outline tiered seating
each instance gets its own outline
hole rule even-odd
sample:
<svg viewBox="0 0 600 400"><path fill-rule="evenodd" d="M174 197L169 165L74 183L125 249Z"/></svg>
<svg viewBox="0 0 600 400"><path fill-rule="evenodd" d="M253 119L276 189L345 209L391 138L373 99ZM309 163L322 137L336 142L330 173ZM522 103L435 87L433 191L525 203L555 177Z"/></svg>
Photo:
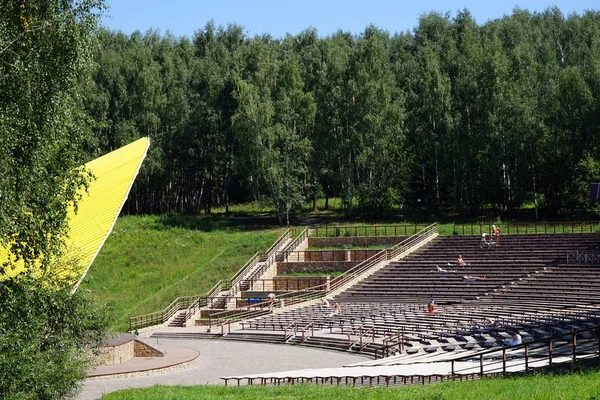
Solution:
<svg viewBox="0 0 600 400"><path fill-rule="evenodd" d="M339 299L346 301L367 301L402 302L411 301L422 302L434 297L437 303L446 303L480 298L500 290L506 290L524 280L544 271L544 267L553 262L565 260L568 253L596 247L600 241L600 237L596 235L574 234L572 235L502 235L500 246L483 249L479 247L480 238L475 236L451 236L441 237L403 260L391 263L377 273L346 291ZM486 280L474 282L465 282L462 277L466 275L473 276L485 276ZM470 265L465 266L456 265L456 257L460 254ZM448 273L435 273L436 266L446 269Z"/></svg>
<svg viewBox="0 0 600 400"><path fill-rule="evenodd" d="M333 299L342 305L343 315L329 317L329 310L317 305L266 316L243 323L243 329L232 333L225 338L295 343L304 345L383 354L382 348L391 338L400 336L404 346L393 362L434 361L459 352L467 353L503 344L516 329L526 341L598 325L600 321L600 303L597 296L600 291L600 267L564 265L567 254L596 248L600 242L600 235L594 234L502 235L500 246L482 249L476 236L440 237L407 258L392 263ZM437 301L438 312L433 315L425 315L426 303L431 297ZM463 282L463 275L486 276L485 281ZM469 266L452 265L460 253ZM498 327L486 326L485 320L499 321ZM446 269L446 273L434 272L436 265Z"/></svg>
<svg viewBox="0 0 600 400"><path fill-rule="evenodd" d="M300 337L304 335L305 341L301 344L345 350L355 349L362 328L364 344L375 342L370 348L371 353L381 346L384 338L400 333L406 346L402 354L416 354L420 359L434 357L447 352L474 351L501 345L510 337L508 332L519 331L525 340L581 329L597 324L600 319L600 308L565 307L545 305L545 311L535 306L507 302L503 304L491 301L444 306L436 315L425 315L422 306L410 304L358 303L343 304L343 314L335 317L329 317L326 309L319 306L312 306L245 322L243 329L225 338L249 340L265 341L275 337L273 333L278 332L278 342L300 343ZM483 323L488 319L499 321L499 327L489 327ZM294 336L294 326L297 330Z"/></svg>
<svg viewBox="0 0 600 400"><path fill-rule="evenodd" d="M591 266L567 264L559 264L549 268L542 274L537 274L520 282L509 289L495 295L496 298L509 299L525 299L529 301L551 301L570 303L576 304L580 303L584 304L595 303L600 299L600 267L596 265Z"/></svg>

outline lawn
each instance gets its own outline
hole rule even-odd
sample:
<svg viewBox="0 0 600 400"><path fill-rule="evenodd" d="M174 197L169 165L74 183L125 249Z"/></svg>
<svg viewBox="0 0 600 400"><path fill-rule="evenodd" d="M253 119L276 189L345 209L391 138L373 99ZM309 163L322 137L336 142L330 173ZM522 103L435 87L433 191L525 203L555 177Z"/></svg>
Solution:
<svg viewBox="0 0 600 400"><path fill-rule="evenodd" d="M171 216L127 216L119 218L115 227L89 271L81 286L82 290L89 290L103 302L108 303L113 320L113 330L128 330L128 317L162 310L177 297L204 294L219 280L229 278L258 251L267 249L285 230L276 225L276 219L269 208L259 203L233 206L228 215L217 209L212 215L192 216L177 215ZM450 223L437 225L440 235L450 235L458 233L479 234L479 230L488 231L489 222L482 226L478 224L458 227ZM596 231L600 229L600 225L551 224L542 229L565 231ZM345 226L394 225L387 223L345 222L340 218L322 220L332 227ZM518 227L497 222L503 233L531 232L531 226L522 224ZM379 228L378 235L383 234Z"/></svg>
<svg viewBox="0 0 600 400"><path fill-rule="evenodd" d="M329 387L309 385L274 387L249 386L243 387L231 387L217 386L173 387L157 386L140 389L129 389L111 393L101 398L105 400L138 400L213 399L226 400L309 399L345 400L350 399L415 400L420 399L452 400L511 399L522 400L537 399L541 400L568 399L600 399L600 371L596 369L587 372L562 375L536 375L528 377L510 378L494 378L465 382L447 382L422 386L378 388Z"/></svg>
<svg viewBox="0 0 600 400"><path fill-rule="evenodd" d="M174 217L156 216L128 216L119 218L115 227L89 271L81 286L82 290L89 290L104 303L108 303L113 320L113 330L128 330L128 317L161 310L179 296L205 294L218 280L229 278L258 251L267 249L283 233L284 229L249 221L246 225L221 217L178 216Z"/></svg>

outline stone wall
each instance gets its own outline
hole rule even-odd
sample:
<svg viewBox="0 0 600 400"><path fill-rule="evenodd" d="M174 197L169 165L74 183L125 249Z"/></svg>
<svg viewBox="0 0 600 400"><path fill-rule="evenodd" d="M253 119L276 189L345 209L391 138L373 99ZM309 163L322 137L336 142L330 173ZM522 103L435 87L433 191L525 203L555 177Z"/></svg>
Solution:
<svg viewBox="0 0 600 400"><path fill-rule="evenodd" d="M134 349L135 357L163 357L164 355L162 352L147 344L137 340L134 340Z"/></svg>
<svg viewBox="0 0 600 400"><path fill-rule="evenodd" d="M134 357L134 340L123 344L112 346L105 346L98 348L99 354L95 357L101 365L113 365L120 364L129 360Z"/></svg>
<svg viewBox="0 0 600 400"><path fill-rule="evenodd" d="M98 354L94 356L101 365L114 365L123 363L135 357L164 357L163 353L149 345L135 339L134 335L126 335L128 334L108 340L106 345L98 348Z"/></svg>
<svg viewBox="0 0 600 400"><path fill-rule="evenodd" d="M312 238L308 238L308 248L315 247L320 248L325 247L362 246L391 245L394 245L409 237L407 236L375 236L371 237L334 237Z"/></svg>
<svg viewBox="0 0 600 400"><path fill-rule="evenodd" d="M334 262L293 262L277 263L277 275L296 273L328 273L342 271L347 271L359 263L358 261L338 261Z"/></svg>

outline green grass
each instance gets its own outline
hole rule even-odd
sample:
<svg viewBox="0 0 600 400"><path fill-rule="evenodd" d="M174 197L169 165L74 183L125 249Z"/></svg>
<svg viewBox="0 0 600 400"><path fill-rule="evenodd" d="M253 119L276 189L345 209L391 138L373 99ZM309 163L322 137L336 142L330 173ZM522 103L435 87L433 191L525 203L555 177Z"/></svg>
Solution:
<svg viewBox="0 0 600 400"><path fill-rule="evenodd" d="M528 377L487 379L465 382L447 382L422 386L379 388L329 387L306 385L279 387L233 387L213 386L173 387L157 386L141 389L128 389L106 395L101 398L105 400L204 399L234 400L266 399L325 399L329 400L366 399L403 399L410 400L421 399L452 400L459 399L470 400L493 399L549 399L600 399L600 371L594 370L589 372L563 375L536 375Z"/></svg>
<svg viewBox="0 0 600 400"><path fill-rule="evenodd" d="M127 216L118 219L117 224L94 262L80 288L89 290L101 301L109 304L113 320L112 329L123 331L129 329L128 317L162 310L178 297L204 294L221 279L228 279L259 250L266 250L283 233L283 229L267 227L247 220L245 225L239 221L213 217L176 216L172 217L160 216Z"/></svg>
<svg viewBox="0 0 600 400"><path fill-rule="evenodd" d="M267 211L262 212L255 203L232 208L242 215L234 217L216 213L208 216L128 216L119 218L114 229L84 280L81 288L92 291L101 301L109 304L114 322L112 328L116 330L128 330L128 317L162 310L177 297L204 294L219 280L229 278L250 259L255 252L268 249L275 239L282 234L283 229L275 227L273 215ZM438 224L439 235L453 235L455 228L454 224ZM503 234L508 232L509 227L498 222ZM371 246L369 248L380 249L386 246ZM572 226L566 225L567 231L574 230ZM480 225L474 225L476 235ZM345 225L373 225L367 223ZM359 246L352 246L351 249L359 249Z"/></svg>

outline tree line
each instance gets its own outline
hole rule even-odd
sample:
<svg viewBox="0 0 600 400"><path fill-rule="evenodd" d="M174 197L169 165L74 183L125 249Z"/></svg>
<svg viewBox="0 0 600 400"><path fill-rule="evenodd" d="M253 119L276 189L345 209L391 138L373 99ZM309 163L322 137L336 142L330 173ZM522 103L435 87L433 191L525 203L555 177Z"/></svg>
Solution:
<svg viewBox="0 0 600 400"><path fill-rule="evenodd" d="M600 178L600 12L594 11L564 16L557 7L536 13L516 8L512 14L478 25L467 9L453 16L432 12L421 16L414 31L392 34L369 25L360 35L341 31L322 38L314 28L278 39L267 34L249 37L240 26L217 27L211 22L188 39L154 31L130 34L101 29L94 57L98 67L84 88L83 106L95 122L94 137L86 149L90 159L146 135L152 139L151 149L125 208L130 213L210 212L212 208L264 198L273 203L281 223L286 223L295 210L315 204L317 198L340 197L346 215L359 212L378 215L401 205L425 207L434 212L476 213L483 208L512 210L533 204L554 215L562 208L590 209L588 184Z"/></svg>

